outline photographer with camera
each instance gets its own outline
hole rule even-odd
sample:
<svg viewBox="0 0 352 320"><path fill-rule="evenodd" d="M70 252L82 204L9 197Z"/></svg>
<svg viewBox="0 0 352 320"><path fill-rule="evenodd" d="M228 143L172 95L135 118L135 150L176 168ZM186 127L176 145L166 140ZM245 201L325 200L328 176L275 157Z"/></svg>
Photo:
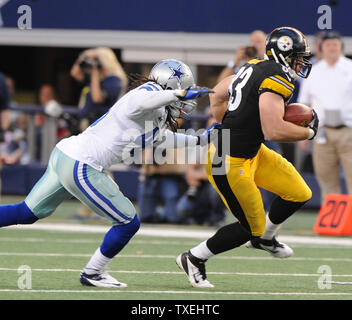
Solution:
<svg viewBox="0 0 352 320"><path fill-rule="evenodd" d="M225 67L221 72L218 77L217 82L221 81L227 77L236 73L242 65L243 65L248 61L255 58L263 59L265 51L265 47L266 35L263 31L259 30L254 30L250 35L250 46L240 46L237 48L234 60L229 61Z"/></svg>
<svg viewBox="0 0 352 320"><path fill-rule="evenodd" d="M80 123L80 129L83 130L108 111L108 110L125 91L127 87L128 81L127 76L117 59L112 49L104 47L99 47L83 51L75 62L71 69L71 76L77 81L83 84L83 88L79 102L80 114L79 113Z"/></svg>

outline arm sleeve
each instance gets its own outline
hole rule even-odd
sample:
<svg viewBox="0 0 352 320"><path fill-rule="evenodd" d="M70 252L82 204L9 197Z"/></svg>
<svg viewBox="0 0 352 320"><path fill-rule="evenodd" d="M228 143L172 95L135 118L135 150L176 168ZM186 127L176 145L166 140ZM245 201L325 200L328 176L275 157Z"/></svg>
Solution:
<svg viewBox="0 0 352 320"><path fill-rule="evenodd" d="M171 132L173 131L166 129L168 130L165 130L163 135L161 138L161 140L156 142L154 146L164 145L162 146L168 149L169 148L175 148L190 147L194 147L197 145L198 141L198 137L196 136L179 133Z"/></svg>
<svg viewBox="0 0 352 320"><path fill-rule="evenodd" d="M174 91L175 90L156 91L138 90L135 94L131 99L131 112L133 116L139 116L146 112L150 112L151 111L159 108L163 106L166 106L173 102L175 102L179 100Z"/></svg>

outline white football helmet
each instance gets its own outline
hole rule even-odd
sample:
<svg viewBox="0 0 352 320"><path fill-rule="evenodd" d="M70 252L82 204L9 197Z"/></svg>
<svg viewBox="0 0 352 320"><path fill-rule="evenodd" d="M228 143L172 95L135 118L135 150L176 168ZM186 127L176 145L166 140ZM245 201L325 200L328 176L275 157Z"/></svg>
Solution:
<svg viewBox="0 0 352 320"><path fill-rule="evenodd" d="M180 61L173 59L169 59L165 60L162 60L155 64L150 73L148 79L156 82L165 89L169 89L173 90L178 89L188 89L194 86L194 80L193 75L189 67L184 63Z"/></svg>
<svg viewBox="0 0 352 320"><path fill-rule="evenodd" d="M156 82L165 90L187 89L191 88L195 86L194 80L192 72L188 66L184 63L180 61L173 59L165 59L167 60L162 60L155 64L150 73L148 79ZM186 117L194 110L196 106L196 102L191 100L186 101L178 101L174 103L170 104L169 108L171 116L175 119L181 116Z"/></svg>

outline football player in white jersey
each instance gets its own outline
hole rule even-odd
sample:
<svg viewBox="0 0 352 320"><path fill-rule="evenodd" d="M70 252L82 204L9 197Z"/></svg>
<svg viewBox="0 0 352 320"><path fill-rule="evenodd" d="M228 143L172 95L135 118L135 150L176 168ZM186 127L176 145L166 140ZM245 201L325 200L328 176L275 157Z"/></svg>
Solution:
<svg viewBox="0 0 352 320"><path fill-rule="evenodd" d="M147 82L128 92L113 105L108 112L79 135L67 138L59 142L52 152L46 172L33 188L24 201L18 204L0 206L0 227L18 224L31 224L52 214L61 202L74 196L95 212L111 221L112 226L105 236L101 245L95 252L80 274L80 282L84 285L103 287L126 287L127 285L118 281L107 273L107 266L111 259L119 253L139 229L140 223L133 204L123 195L118 186L104 171L113 164L124 162L134 156L136 152L156 142L163 141L165 147L186 146L194 146L207 142L211 127L203 135L193 136L172 132L168 127L173 128L178 117L193 110L196 106L195 99L210 94L211 90L195 86L193 76L189 66L179 61L170 59L158 62L152 69Z"/></svg>

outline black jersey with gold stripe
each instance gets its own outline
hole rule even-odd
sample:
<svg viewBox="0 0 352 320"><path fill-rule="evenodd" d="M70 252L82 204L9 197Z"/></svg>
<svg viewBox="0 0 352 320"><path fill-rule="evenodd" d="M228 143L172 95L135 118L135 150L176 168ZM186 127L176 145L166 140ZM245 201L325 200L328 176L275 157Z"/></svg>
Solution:
<svg viewBox="0 0 352 320"><path fill-rule="evenodd" d="M259 111L259 95L265 92L272 92L282 96L286 104L291 97L294 89L294 81L290 76L286 67L272 60L259 60L255 59L250 61L240 69L234 78L229 88L229 97L228 108L222 121L222 127L225 129L230 129L230 155L234 157L247 158L251 158L256 155L262 142L264 142L264 136L261 127Z"/></svg>

